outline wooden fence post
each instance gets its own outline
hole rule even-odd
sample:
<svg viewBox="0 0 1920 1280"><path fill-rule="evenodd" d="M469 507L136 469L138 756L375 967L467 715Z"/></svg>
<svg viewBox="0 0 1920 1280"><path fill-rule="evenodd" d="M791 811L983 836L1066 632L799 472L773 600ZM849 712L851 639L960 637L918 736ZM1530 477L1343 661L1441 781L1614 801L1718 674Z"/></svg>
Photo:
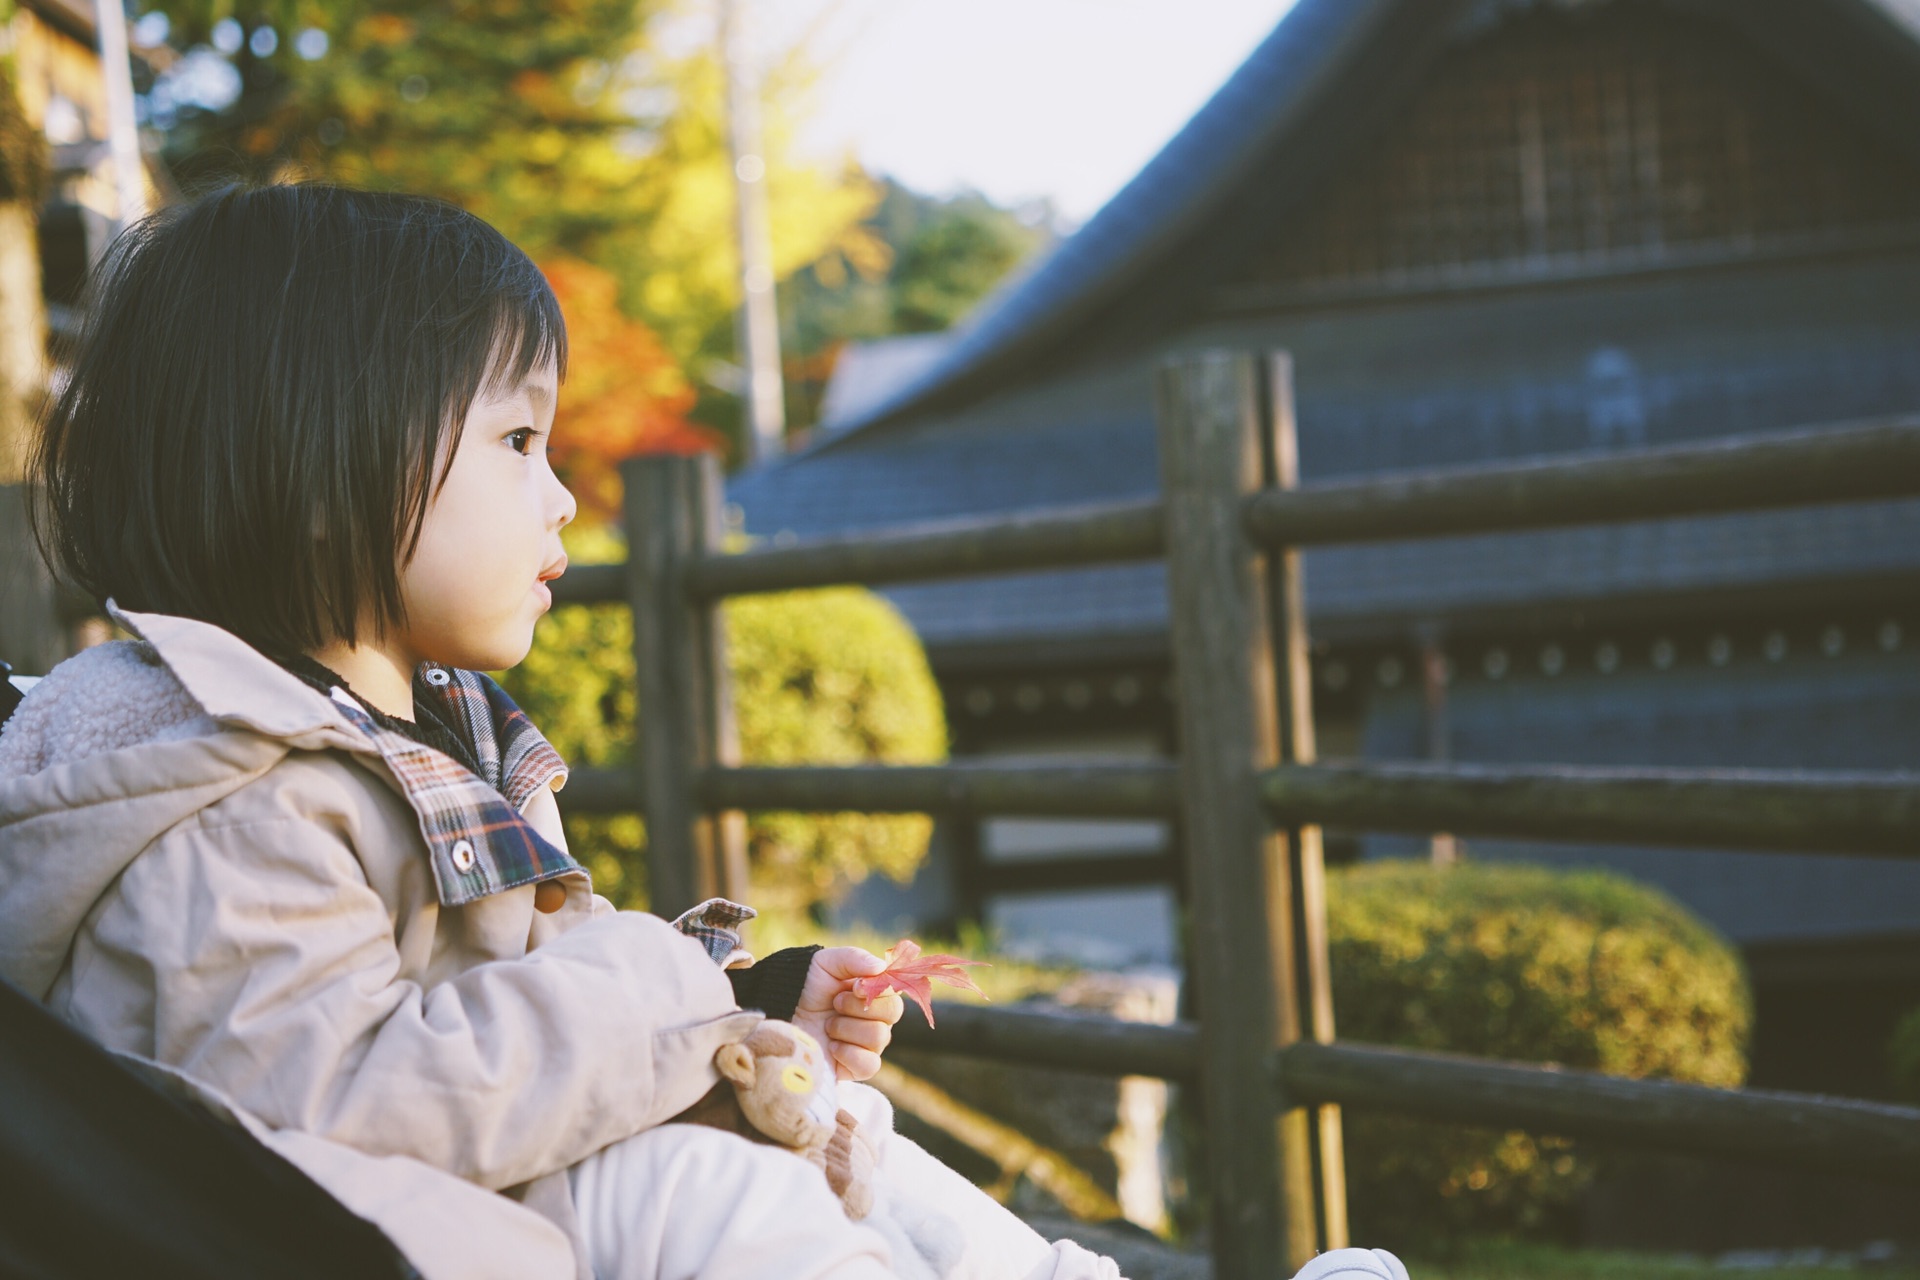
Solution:
<svg viewBox="0 0 1920 1280"><path fill-rule="evenodd" d="M1304 1110L1274 1113L1276 1051L1300 1036L1292 882L1284 838L1272 830L1256 798L1255 775L1279 761L1278 699L1260 554L1243 531L1241 499L1263 485L1258 362L1251 355L1213 352L1174 359L1161 368L1156 386L1173 652L1177 689L1182 812L1189 890L1189 978L1197 990L1201 1027L1200 1074L1216 1280L1244 1280L1290 1273L1313 1255L1317 1241L1309 1133Z"/></svg>
<svg viewBox="0 0 1920 1280"><path fill-rule="evenodd" d="M739 763L723 628L717 602L696 602L686 588L688 569L699 558L720 552L724 532L719 466L712 456L644 457L623 462L624 522L628 542L627 593L632 613L637 693L636 742L642 811L646 825L650 907L668 919L714 894L738 898L747 895L743 816L735 812L716 816L705 813L694 791L702 768Z"/></svg>
<svg viewBox="0 0 1920 1280"><path fill-rule="evenodd" d="M1265 560L1271 636L1278 670L1276 687L1280 758L1287 764L1313 765L1317 758L1304 581L1300 551L1292 546L1269 550ZM1328 949L1325 872L1321 828L1302 824L1286 831L1292 891L1294 966L1304 1034L1318 1043L1332 1043L1335 1032ZM1294 489L1300 481L1291 353L1274 351L1264 363L1262 474L1268 488ZM1349 1246L1341 1114L1337 1104L1316 1107L1312 1135L1319 1208L1320 1247L1331 1250Z"/></svg>

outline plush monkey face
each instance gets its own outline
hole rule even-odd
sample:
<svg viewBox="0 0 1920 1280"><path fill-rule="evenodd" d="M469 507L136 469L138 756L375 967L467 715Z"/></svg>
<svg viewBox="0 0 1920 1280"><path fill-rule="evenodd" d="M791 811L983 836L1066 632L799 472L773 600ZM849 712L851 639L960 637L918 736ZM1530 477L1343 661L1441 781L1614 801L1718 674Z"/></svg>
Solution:
<svg viewBox="0 0 1920 1280"><path fill-rule="evenodd" d="M715 1056L715 1066L734 1087L743 1115L754 1128L779 1144L804 1151L823 1149L835 1132L838 1108L833 1068L816 1040L808 1033L786 1023L766 1021L741 1043L723 1047Z"/></svg>

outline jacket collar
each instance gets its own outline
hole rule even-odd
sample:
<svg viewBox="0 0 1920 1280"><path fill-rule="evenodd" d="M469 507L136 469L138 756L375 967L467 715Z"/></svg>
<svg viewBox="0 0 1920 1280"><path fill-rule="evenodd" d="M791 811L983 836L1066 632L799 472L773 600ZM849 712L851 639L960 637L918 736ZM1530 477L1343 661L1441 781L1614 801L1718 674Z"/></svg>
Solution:
<svg viewBox="0 0 1920 1280"><path fill-rule="evenodd" d="M378 758L417 816L442 905L459 906L518 886L566 875L587 875L580 863L542 837L522 815L520 806L540 787L559 788L567 778L564 762L499 686L482 674L428 664L425 681L455 722L465 726L487 778L480 777L444 753L381 726L342 688L325 696L233 634L211 624L177 616L120 610L108 601L108 614L147 643L210 717L307 749L343 749Z"/></svg>
<svg viewBox="0 0 1920 1280"><path fill-rule="evenodd" d="M353 739L360 736L332 702L234 634L212 624L179 616L123 610L108 600L107 611L114 620L149 646L211 718L305 747L313 735L344 734Z"/></svg>

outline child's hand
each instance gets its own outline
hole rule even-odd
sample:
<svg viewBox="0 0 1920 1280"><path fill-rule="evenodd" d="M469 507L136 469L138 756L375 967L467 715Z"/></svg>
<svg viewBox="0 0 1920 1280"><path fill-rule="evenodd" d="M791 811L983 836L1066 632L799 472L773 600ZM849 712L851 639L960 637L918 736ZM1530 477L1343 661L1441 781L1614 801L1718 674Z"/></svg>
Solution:
<svg viewBox="0 0 1920 1280"><path fill-rule="evenodd" d="M874 1076L881 1064L880 1055L891 1041L892 1026L900 1020L905 1006L899 994L890 993L867 1002L851 991L852 979L878 974L885 968L886 960L856 946L826 948L814 954L792 1022L817 1038L834 1062L839 1079L865 1080Z"/></svg>

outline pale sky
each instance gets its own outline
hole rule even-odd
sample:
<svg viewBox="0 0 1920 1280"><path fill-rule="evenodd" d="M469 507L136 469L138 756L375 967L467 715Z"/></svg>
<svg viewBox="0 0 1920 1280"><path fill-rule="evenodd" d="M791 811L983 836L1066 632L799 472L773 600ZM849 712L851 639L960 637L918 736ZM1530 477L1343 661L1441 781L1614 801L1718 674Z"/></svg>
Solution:
<svg viewBox="0 0 1920 1280"><path fill-rule="evenodd" d="M813 46L827 61L810 143L828 154L851 150L870 171L892 175L913 188L940 194L970 186L1005 204L1048 196L1071 222L1083 222L1152 157L1275 26L1294 0L759 0L763 41L774 44L813 29Z"/></svg>

